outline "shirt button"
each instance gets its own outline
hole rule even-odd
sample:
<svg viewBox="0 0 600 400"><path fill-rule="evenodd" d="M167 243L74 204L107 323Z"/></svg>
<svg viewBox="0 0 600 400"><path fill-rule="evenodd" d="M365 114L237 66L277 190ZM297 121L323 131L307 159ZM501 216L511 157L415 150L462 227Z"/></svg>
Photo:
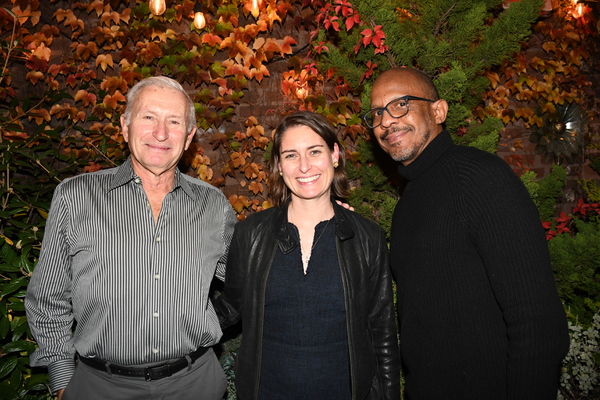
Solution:
<svg viewBox="0 0 600 400"><path fill-rule="evenodd" d="M161 238L160 240L160 237L157 237L156 240L156 242L160 242Z"/></svg>
<svg viewBox="0 0 600 400"><path fill-rule="evenodd" d="M158 312L154 312L153 315L153 317L158 318L159 317L159 313Z"/></svg>
<svg viewBox="0 0 600 400"><path fill-rule="evenodd" d="M152 351L155 355L156 354L159 352L159 349L157 348L153 348Z"/></svg>
<svg viewBox="0 0 600 400"><path fill-rule="evenodd" d="M155 281L156 280L160 279L160 275L159 274L155 274L154 277Z"/></svg>
<svg viewBox="0 0 600 400"><path fill-rule="evenodd" d="M140 182L140 178L135 178L134 182L139 184Z"/></svg>

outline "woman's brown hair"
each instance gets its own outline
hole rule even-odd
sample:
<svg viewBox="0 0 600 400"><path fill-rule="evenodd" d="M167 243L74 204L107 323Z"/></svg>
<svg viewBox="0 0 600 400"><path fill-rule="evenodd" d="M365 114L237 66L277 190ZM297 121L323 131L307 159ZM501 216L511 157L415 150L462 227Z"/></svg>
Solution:
<svg viewBox="0 0 600 400"><path fill-rule="evenodd" d="M281 148L281 143L284 135L290 128L298 126L307 126L320 136L325 142L332 153L336 143L339 149L339 155L338 166L335 170L331 188L331 193L335 198L344 199L348 196L348 179L344 168L345 164L345 152L332 125L322 116L313 112L303 111L299 111L285 117L275 130L273 137L273 141L268 165L269 175L268 182L270 199L274 205L279 207L284 205L291 199L291 192L284 182L283 178L280 176L278 166Z"/></svg>

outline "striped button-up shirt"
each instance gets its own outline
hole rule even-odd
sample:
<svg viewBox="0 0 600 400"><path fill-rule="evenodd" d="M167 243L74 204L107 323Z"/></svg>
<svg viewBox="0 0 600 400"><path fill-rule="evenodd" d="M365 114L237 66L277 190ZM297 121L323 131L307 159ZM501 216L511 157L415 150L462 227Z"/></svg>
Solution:
<svg viewBox="0 0 600 400"><path fill-rule="evenodd" d="M119 167L69 178L59 185L54 193L39 260L28 288L25 304L30 327L39 347L31 356L31 366L48 366L53 391L64 388L73 374L75 352L85 357L95 357L122 365L138 365L164 361L184 356L202 346L210 346L218 342L222 334L209 296L209 287L214 276L224 280L226 258L236 218L228 201L219 190L204 182L176 171L174 189L165 196L156 224L140 178L134 174L130 159Z"/></svg>

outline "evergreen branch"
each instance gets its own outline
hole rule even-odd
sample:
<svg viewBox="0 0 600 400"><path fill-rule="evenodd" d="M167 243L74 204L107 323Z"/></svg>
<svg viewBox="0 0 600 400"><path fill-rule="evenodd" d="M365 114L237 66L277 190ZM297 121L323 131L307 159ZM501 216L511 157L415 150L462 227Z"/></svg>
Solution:
<svg viewBox="0 0 600 400"><path fill-rule="evenodd" d="M446 19L449 14L457 4L457 2L455 2L442 16L439 21L432 34L434 36L438 35L443 23Z"/></svg>

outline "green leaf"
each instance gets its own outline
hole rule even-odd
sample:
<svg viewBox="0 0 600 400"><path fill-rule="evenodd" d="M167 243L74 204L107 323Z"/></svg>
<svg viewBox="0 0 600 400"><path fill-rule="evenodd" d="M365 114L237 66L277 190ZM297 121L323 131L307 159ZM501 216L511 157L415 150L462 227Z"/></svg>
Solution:
<svg viewBox="0 0 600 400"><path fill-rule="evenodd" d="M27 340L19 340L4 344L2 347L5 353L18 352L24 351L30 354L35 350L35 344Z"/></svg>
<svg viewBox="0 0 600 400"><path fill-rule="evenodd" d="M17 365L18 361L18 359L15 355L11 357L4 357L0 358L0 379L2 379L13 371Z"/></svg>
<svg viewBox="0 0 600 400"><path fill-rule="evenodd" d="M26 287L28 282L28 278L26 277L21 277L16 279L5 285L4 286L2 292L0 293L0 297L3 297L16 291L22 287Z"/></svg>

